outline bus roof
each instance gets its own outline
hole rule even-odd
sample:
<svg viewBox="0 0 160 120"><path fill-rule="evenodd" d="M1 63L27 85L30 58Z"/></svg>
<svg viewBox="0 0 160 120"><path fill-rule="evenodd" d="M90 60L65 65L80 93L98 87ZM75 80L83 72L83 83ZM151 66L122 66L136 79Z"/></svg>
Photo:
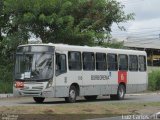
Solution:
<svg viewBox="0 0 160 120"><path fill-rule="evenodd" d="M146 52L144 51L135 50L123 49L107 48L102 47L98 46L91 47L89 46L79 46L75 45L61 44L57 44L49 43L47 44L29 44L21 45L18 47L27 46L34 46L32 45L37 46L51 46L55 47L56 50L65 51L82 51L86 52L84 51L89 52L108 52L106 53L110 52L112 53L116 53L131 54L129 53L135 54L142 55L140 54L145 55L146 55Z"/></svg>

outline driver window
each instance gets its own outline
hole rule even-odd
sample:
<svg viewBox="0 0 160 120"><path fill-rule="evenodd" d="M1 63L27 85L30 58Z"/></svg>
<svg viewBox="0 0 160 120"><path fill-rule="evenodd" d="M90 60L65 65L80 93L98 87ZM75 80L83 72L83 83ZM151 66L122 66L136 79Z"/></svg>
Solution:
<svg viewBox="0 0 160 120"><path fill-rule="evenodd" d="M55 65L56 69L55 67L56 71L56 76L57 76L66 72L67 71L66 64L66 55L64 54L56 54L56 67Z"/></svg>

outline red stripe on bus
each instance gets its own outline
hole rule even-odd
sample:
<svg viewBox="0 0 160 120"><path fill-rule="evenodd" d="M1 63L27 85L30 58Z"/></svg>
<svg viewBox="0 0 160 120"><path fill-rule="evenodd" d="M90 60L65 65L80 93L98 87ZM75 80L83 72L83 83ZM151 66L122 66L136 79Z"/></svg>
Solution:
<svg viewBox="0 0 160 120"><path fill-rule="evenodd" d="M127 72L125 71L118 71L118 83L121 83L122 82L126 84L127 82Z"/></svg>

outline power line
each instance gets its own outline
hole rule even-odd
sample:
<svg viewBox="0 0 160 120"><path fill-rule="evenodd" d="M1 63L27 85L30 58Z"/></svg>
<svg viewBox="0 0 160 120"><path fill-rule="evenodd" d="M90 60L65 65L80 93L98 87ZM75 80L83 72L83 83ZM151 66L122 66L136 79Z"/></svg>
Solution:
<svg viewBox="0 0 160 120"><path fill-rule="evenodd" d="M150 33L152 34L148 33L143 33L145 34L129 34L128 37L131 38L144 38L157 37L157 36L160 37L160 34L158 33Z"/></svg>
<svg viewBox="0 0 160 120"><path fill-rule="evenodd" d="M112 37L122 37L135 38L150 38L153 37L151 38L156 37L160 37L159 34L160 33L155 34L151 34L147 33L149 34L136 34L138 35L132 34L112 34Z"/></svg>
<svg viewBox="0 0 160 120"><path fill-rule="evenodd" d="M153 42L159 40L159 38L151 38L149 39L141 39L132 41L128 41L125 43L134 43L147 41L152 41ZM127 39L130 40L134 40L132 39Z"/></svg>
<svg viewBox="0 0 160 120"><path fill-rule="evenodd" d="M131 0L133 1L124 0L123 1L119 1L119 2L124 3L132 3L139 2L143 2L145 0L133 0L135 1Z"/></svg>
<svg viewBox="0 0 160 120"><path fill-rule="evenodd" d="M150 38L157 37L158 36L159 38L159 34L154 35L156 34L152 35L150 34L146 35L145 35L141 34L143 35L133 36L134 35L130 36L132 35L128 36L128 38Z"/></svg>
<svg viewBox="0 0 160 120"><path fill-rule="evenodd" d="M117 35L124 36L122 35L135 36L145 36L146 35L147 36L152 35L150 36L156 35L154 36L159 35L160 31L158 30L159 31L146 32L140 33L142 32L137 33L139 32L136 33L132 32L131 33L125 32L127 33L121 32L122 33L117 32L115 33L111 33L111 35Z"/></svg>
<svg viewBox="0 0 160 120"><path fill-rule="evenodd" d="M140 4L138 3L145 1L143 0L136 0L138 1L135 0L133 1L120 1L121 4L127 6L127 5L131 5Z"/></svg>
<svg viewBox="0 0 160 120"><path fill-rule="evenodd" d="M121 34L128 35L147 35L155 33L160 33L160 30L153 30L149 31L145 31L133 32L127 33L129 32L111 32L112 35L123 35Z"/></svg>
<svg viewBox="0 0 160 120"><path fill-rule="evenodd" d="M111 36L116 36L125 37L130 36L134 37L132 36L137 35L136 38L139 38L139 36L144 37L148 37L146 38L150 37L154 37L155 36L156 37L158 33L159 35L160 31L160 27L147 27L149 28L145 27L147 28L141 28L141 30L140 28L141 32L138 31L138 32L135 30L139 30L139 28L135 29L130 29L126 28L126 31L120 31L120 29L115 30L117 29L112 30L111 34L113 35ZM127 3L131 3L129 4L134 3L139 3L144 1L146 0L136 0L132 1L134 0L130 1L128 0L124 0L119 2L123 3L121 4L125 3L126 6ZM129 31L134 31L132 32L127 32ZM157 34L154 33L157 32ZM155 34L150 34L153 33Z"/></svg>
<svg viewBox="0 0 160 120"><path fill-rule="evenodd" d="M152 30L154 31L149 31L145 32L141 33L143 32L138 32L140 33L136 32L135 33L133 32L129 34L136 35L148 35L159 34L160 32L160 30Z"/></svg>
<svg viewBox="0 0 160 120"><path fill-rule="evenodd" d="M156 29L160 29L159 25L158 27L154 27L142 28L131 29L127 29L130 30L140 30L138 29L145 30L152 30L153 28ZM114 31L117 31L121 29L119 29L114 29ZM127 31L127 30L126 30L126 31Z"/></svg>
<svg viewBox="0 0 160 120"><path fill-rule="evenodd" d="M129 44L127 43L124 44L128 46L133 46L134 45L134 47L138 47L143 45L148 45L149 44L150 45L150 48L153 45L154 47L159 47L159 45L155 44L150 45L151 43L155 43L153 41L147 42L146 43L141 43L140 45L139 43L133 43L133 44L131 44L129 43ZM160 44L160 43L159 44ZM127 45L128 44L128 45ZM129 44L130 44L130 45Z"/></svg>
<svg viewBox="0 0 160 120"><path fill-rule="evenodd" d="M126 31L131 30L139 30L139 29L143 30L147 30L160 29L160 26L156 27L158 26L154 27L149 27L141 28L137 28L133 29L132 27L132 29L130 28L127 29L126 27L126 30ZM111 31L120 31L120 29L118 28L114 29ZM125 26L123 26L125 27L127 26ZM129 24L128 26L129 27Z"/></svg>

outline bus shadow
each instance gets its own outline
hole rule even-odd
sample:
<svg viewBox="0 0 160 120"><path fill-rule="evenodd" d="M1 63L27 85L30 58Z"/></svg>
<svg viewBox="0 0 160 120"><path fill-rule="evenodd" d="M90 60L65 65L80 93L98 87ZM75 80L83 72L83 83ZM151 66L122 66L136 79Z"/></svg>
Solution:
<svg viewBox="0 0 160 120"><path fill-rule="evenodd" d="M44 101L43 103L27 102L19 103L21 104L27 104L25 105L29 104L32 105L36 104L43 105L47 105L54 104L52 105L65 104L70 104L85 103L90 103L105 102L115 102L119 103L124 102L122 103L126 102L130 102L138 100L135 98L126 98L123 100L112 100L109 98L100 98L95 100L89 101L84 99L80 99L76 100L76 103L68 103L64 101L66 100L61 100L57 101L59 100L53 101L55 100L51 101L52 100L48 101Z"/></svg>

